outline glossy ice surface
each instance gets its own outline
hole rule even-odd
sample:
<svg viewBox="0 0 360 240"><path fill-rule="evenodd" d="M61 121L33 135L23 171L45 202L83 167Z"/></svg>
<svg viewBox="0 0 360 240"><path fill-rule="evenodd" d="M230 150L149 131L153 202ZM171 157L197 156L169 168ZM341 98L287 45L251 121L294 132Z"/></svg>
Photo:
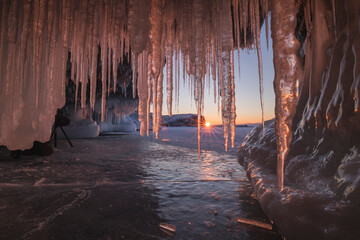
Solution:
<svg viewBox="0 0 360 240"><path fill-rule="evenodd" d="M218 151L205 148L201 153L201 159L198 161L196 145L192 148L179 141L181 135L186 137L188 143L197 141L197 131L195 127L162 129L161 136L167 135L169 137L158 140L140 137L138 133L130 135L104 136L89 140L73 140L74 148L70 148L64 140L58 143L59 148L49 157L21 158L15 161L6 157L4 150L1 154L0 171L0 239L7 239L182 239L281 239L275 232L245 225L235 222L238 216L263 221L267 221L256 200L251 197L252 190L242 168L238 165L234 151L226 154L220 145ZM176 226L176 232L173 236L160 230L159 223L166 223ZM239 138L252 128L237 128ZM210 140L222 139L222 133L218 132Z"/></svg>

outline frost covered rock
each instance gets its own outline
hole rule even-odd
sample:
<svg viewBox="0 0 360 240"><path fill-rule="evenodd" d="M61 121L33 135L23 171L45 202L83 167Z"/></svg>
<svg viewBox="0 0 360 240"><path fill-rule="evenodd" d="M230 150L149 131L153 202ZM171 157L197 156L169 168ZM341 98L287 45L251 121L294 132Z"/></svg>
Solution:
<svg viewBox="0 0 360 240"><path fill-rule="evenodd" d="M359 156L353 149L349 149L349 154L345 154L337 165L337 170L333 171L334 166L326 164L333 154L330 148L327 154L316 157L309 155L288 156L285 166L285 182L284 189L280 192L277 186L276 163L276 141L274 131L274 121L267 121L265 125L265 135L262 136L262 127L255 127L245 138L238 152L239 163L245 168L247 175L250 180L257 198L264 211L277 227L281 234L290 239L355 239L360 235L360 230L357 224L360 220L360 214L359 187L358 182L360 167L357 163ZM339 182L339 171L344 180L343 184L353 187L352 194L347 196L348 191Z"/></svg>
<svg viewBox="0 0 360 240"><path fill-rule="evenodd" d="M359 153L360 139L359 88L360 51L359 30L359 17L360 1L301 1L296 4L273 0L271 4L272 14L272 29L274 53L276 104L276 115L275 124L271 122L267 123L263 137L259 128L255 129L247 136L239 149L239 161L245 168L261 205L268 216L274 221L281 233L289 239L357 239L360 234L360 230L356 223L360 221L360 157Z"/></svg>

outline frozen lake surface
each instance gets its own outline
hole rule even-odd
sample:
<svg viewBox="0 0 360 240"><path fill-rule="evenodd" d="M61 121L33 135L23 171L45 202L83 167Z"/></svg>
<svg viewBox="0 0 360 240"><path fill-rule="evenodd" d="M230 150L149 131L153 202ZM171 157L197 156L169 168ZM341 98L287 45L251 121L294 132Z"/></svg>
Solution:
<svg viewBox="0 0 360 240"><path fill-rule="evenodd" d="M52 156L46 157L22 157L18 160L11 159L3 148L0 152L0 239L282 239L276 232L236 223L237 216L264 221L266 218L256 200L251 197L252 190L243 170L238 163L236 157L236 148L224 153L221 128L212 128L211 132L203 130L202 135L202 143L201 160L197 159L196 128L181 127L179 128L162 128L159 141L149 137L142 137L138 134L101 136L94 139L73 140L74 148L70 148L66 141L60 140ZM176 233L172 234L160 230L159 223L168 223L176 226ZM241 140L251 128L237 128L236 146L240 144Z"/></svg>

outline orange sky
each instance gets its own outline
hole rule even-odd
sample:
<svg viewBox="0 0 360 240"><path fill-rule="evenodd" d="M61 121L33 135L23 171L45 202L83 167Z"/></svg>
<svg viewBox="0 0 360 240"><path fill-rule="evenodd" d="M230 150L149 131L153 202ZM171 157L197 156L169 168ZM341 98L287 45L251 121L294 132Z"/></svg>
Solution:
<svg viewBox="0 0 360 240"><path fill-rule="evenodd" d="M252 50L253 51L240 51L240 79L238 65L237 52L234 53L235 57L234 66L235 64L235 83L237 124L253 123L257 123L261 122L261 110L259 88L258 60L256 51ZM275 99L273 87L274 72L273 63L273 56L271 47L267 51L265 33L263 29L261 38L262 40L263 75L264 89L264 116L265 120L273 118L274 114ZM211 88L205 87L205 91L204 110L203 114L207 120L213 124L222 124L221 113L218 113L218 104L214 102L214 92L212 84L212 80L210 87ZM188 84L184 86L181 80L180 98L179 107L177 110L175 101L173 104L173 114L182 113L196 113L195 104L190 90ZM163 109L163 115L167 115L166 92L164 90ZM272 46L271 37L269 40L269 46ZM167 89L165 85L163 89Z"/></svg>

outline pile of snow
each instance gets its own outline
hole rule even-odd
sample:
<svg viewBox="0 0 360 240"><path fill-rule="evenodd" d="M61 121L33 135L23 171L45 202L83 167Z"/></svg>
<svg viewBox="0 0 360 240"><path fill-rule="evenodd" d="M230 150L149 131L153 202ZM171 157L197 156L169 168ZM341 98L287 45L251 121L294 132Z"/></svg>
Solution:
<svg viewBox="0 0 360 240"><path fill-rule="evenodd" d="M100 133L113 132L132 132L136 131L137 128L135 123L134 123L132 119L129 115L125 115L125 116L113 119L114 121L109 120L102 122L99 123L100 129Z"/></svg>
<svg viewBox="0 0 360 240"><path fill-rule="evenodd" d="M97 137L99 134L100 129L96 122L90 119L82 119L80 120L72 121L69 126L64 126L63 128L65 132L70 139L91 138ZM57 136L60 138L65 138L60 128L59 127L57 131Z"/></svg>
<svg viewBox="0 0 360 240"><path fill-rule="evenodd" d="M121 116L128 115L136 111L138 107L138 100L136 99L130 99L117 96L110 96L106 101L105 110L106 108L106 114L105 118L109 119L113 116ZM101 114L102 110L101 101L97 101L95 105L95 111L99 114Z"/></svg>
<svg viewBox="0 0 360 240"><path fill-rule="evenodd" d="M120 120L126 116L136 111L138 107L138 100L136 99L130 99L119 96L111 96L106 100L106 104L104 107L106 112L104 117L104 121L102 121L102 116L101 118L102 112L102 101L97 101L95 105L95 108L93 112L92 118L100 125L101 122L104 122L110 125L113 124L120 124L124 121Z"/></svg>
<svg viewBox="0 0 360 240"><path fill-rule="evenodd" d="M101 107L100 100L95 106L95 111L99 114L95 118L98 123L100 127L100 133L113 132L132 132L136 131L136 125L133 120L128 115L135 112L138 106L138 99L129 99L116 96L111 96L107 101L105 106L106 110L105 120L101 122Z"/></svg>
<svg viewBox="0 0 360 240"><path fill-rule="evenodd" d="M64 127L64 129L69 138L92 138L97 137L100 133L113 132L132 132L136 131L136 125L133 120L128 114L132 113L136 110L138 102L136 99L128 99L116 96L111 96L106 103L106 111L105 120L101 122L101 101L97 101L94 111L89 106L75 111L73 105L68 105L63 109L71 121L71 125ZM65 138L60 129L57 132L60 138Z"/></svg>

